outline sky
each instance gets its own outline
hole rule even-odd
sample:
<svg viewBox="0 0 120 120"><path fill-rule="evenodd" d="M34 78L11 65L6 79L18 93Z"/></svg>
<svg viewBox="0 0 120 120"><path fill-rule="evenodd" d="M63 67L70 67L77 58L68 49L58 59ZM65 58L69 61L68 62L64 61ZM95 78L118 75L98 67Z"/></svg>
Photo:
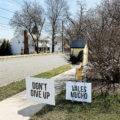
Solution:
<svg viewBox="0 0 120 120"><path fill-rule="evenodd" d="M0 0L0 39L6 38L4 39L9 39L9 40L14 37L15 30L9 26L9 21L12 17L14 13L12 12L19 11L21 8L22 3L23 5L23 0ZM70 7L70 13L71 11L72 15L76 15L76 13L78 9L77 2L79 0L66 0L68 3L69 9ZM100 0L85 0L87 5L87 9L92 8L96 6L96 4L98 4L102 1ZM39 2L40 2L41 6L45 8L45 4L44 1L46 0L35 0ZM6 9L10 11L6 11L2 9ZM30 1L34 1L32 0L27 0Z"/></svg>

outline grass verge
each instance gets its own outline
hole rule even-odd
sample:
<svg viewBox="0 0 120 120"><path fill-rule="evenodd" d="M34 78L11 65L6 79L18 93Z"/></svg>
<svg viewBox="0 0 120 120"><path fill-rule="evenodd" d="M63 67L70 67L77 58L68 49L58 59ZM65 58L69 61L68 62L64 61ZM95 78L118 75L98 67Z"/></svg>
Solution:
<svg viewBox="0 0 120 120"><path fill-rule="evenodd" d="M26 88L25 83L25 79L20 81L14 82L6 86L0 87L0 101L9 97L25 90ZM66 71L71 69L70 65L65 65L54 69L47 72L42 73L34 76L34 77L43 78L50 78L55 76Z"/></svg>
<svg viewBox="0 0 120 120"><path fill-rule="evenodd" d="M58 95L57 94L56 101L56 106L52 106L48 105L46 106L40 111L37 114L30 118L30 120L120 120L120 95L116 95L102 94L93 94L93 99L92 103L80 103L76 102L68 101L65 100L65 91L62 91L62 93Z"/></svg>

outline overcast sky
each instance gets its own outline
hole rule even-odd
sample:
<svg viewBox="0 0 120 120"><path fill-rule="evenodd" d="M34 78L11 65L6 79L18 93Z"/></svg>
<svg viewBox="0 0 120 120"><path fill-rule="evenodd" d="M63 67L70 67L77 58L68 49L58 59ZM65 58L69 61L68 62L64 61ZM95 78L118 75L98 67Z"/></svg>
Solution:
<svg viewBox="0 0 120 120"><path fill-rule="evenodd" d="M2 38L11 39L14 35L13 36L14 31L9 25L9 18L10 20L13 15L13 13L11 13L15 11L20 10L21 6L23 2L23 0L0 0L0 8L5 8L6 9L12 11L12 12L10 12L3 10L0 9L0 39ZM68 5L70 9L70 12L74 15L75 15L78 8L77 4L77 0L66 0L68 1ZM101 0L86 0L87 7L88 9L91 8L95 7L97 3L98 4L99 4ZM37 0L35 1L39 1L41 5L41 6L45 8L45 4L44 1L46 0ZM4 17L6 18L1 18L1 16ZM29 0L27 0L29 1L31 1ZM32 1L34 0L31 0Z"/></svg>

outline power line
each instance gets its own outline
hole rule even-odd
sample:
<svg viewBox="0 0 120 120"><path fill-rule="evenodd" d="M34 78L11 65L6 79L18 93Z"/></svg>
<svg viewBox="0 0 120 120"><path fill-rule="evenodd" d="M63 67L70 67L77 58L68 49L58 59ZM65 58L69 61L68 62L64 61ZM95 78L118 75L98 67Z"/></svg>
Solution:
<svg viewBox="0 0 120 120"><path fill-rule="evenodd" d="M6 24L0 23L1 26L10 27L8 24Z"/></svg>
<svg viewBox="0 0 120 120"><path fill-rule="evenodd" d="M0 25L2 25L11 26L9 24L0 23Z"/></svg>
<svg viewBox="0 0 120 120"><path fill-rule="evenodd" d="M4 25L9 26L9 24L0 23L0 25Z"/></svg>
<svg viewBox="0 0 120 120"><path fill-rule="evenodd" d="M13 29L9 28L4 28L0 26L0 30L4 30L7 31L5 30L9 31L7 30L11 31Z"/></svg>
<svg viewBox="0 0 120 120"><path fill-rule="evenodd" d="M9 29L13 29L9 27L7 27L9 26L0 25L0 28Z"/></svg>
<svg viewBox="0 0 120 120"><path fill-rule="evenodd" d="M10 20L11 19L3 16L0 16L0 18L2 18Z"/></svg>
<svg viewBox="0 0 120 120"><path fill-rule="evenodd" d="M11 13L15 13L13 11L0 7L0 9Z"/></svg>

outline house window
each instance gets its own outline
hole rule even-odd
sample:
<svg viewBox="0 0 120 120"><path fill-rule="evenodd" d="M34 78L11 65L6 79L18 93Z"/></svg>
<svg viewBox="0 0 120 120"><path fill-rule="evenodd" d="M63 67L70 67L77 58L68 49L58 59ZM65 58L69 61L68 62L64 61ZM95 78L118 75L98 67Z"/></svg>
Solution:
<svg viewBox="0 0 120 120"><path fill-rule="evenodd" d="M24 50L25 49L21 48L21 54L24 54Z"/></svg>
<svg viewBox="0 0 120 120"><path fill-rule="evenodd" d="M51 49L47 48L48 51Z"/></svg>
<svg viewBox="0 0 120 120"><path fill-rule="evenodd" d="M57 45L57 42L55 40L54 44Z"/></svg>

